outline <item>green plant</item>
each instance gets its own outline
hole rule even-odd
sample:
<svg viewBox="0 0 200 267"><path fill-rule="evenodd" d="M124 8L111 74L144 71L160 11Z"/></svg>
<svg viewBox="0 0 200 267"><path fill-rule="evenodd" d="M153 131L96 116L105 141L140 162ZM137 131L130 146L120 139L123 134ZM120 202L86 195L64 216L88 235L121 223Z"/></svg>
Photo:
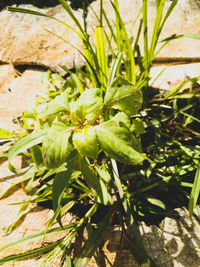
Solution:
<svg viewBox="0 0 200 267"><path fill-rule="evenodd" d="M115 13L115 24L113 29L103 9L103 1L100 1L99 27L95 28L95 36L96 44L92 44L87 32L87 27L82 27L65 0L58 0L62 5L76 24L77 30L58 20L38 12L10 7L10 11L26 13L48 17L64 24L79 35L83 43L83 52L77 49L85 60L86 70L78 69L73 74L66 66L62 66L69 74L68 78L64 79L55 74L47 73L47 81L49 85L47 97L38 99L36 107L25 112L20 121L23 130L19 133L11 133L1 129L0 134L5 138L18 137L6 145L11 146L7 155L10 162L18 154L22 154L28 157L26 172L23 180L17 183L26 182L26 190L30 197L29 201L16 204L22 204L17 220L5 230L9 233L17 222L25 213L29 203L40 203L51 200L55 214L48 222L46 231L28 237L17 242L18 243L55 232L69 230L64 238L48 246L18 255L1 259L0 263L19 259L44 252L49 252L45 257L41 266L48 265L52 260L66 252L66 258L67 266L71 266L71 251L73 247L73 239L83 227L90 226L91 234L74 261L75 266L86 266L105 236L114 216L116 215L130 245L131 249L141 265L156 266L147 254L144 248L137 229L137 219L141 216L152 214L165 214L170 210L163 201L156 197L153 190L171 185L171 179L175 172L175 168L181 169L187 160L183 159L184 163L174 167L171 173L164 172L169 163L166 159L166 155L160 156L159 150L161 147L173 149L174 142L184 150L180 140L162 142L162 138L166 133L162 121L167 119L168 114L163 119L154 118L144 109L148 116L143 116L140 112L143 102L143 91L145 99L150 92L149 81L149 73L153 60L160 50L156 50L162 28L177 2L173 0L167 12L163 17L165 0L156 1L157 7L157 14L150 47L148 45L147 0L143 0L142 18L139 24L138 32L133 45L121 18L117 0L112 3ZM75 223L68 225L62 225L62 216L77 203L90 207L83 217ZM148 131L151 124L157 138L155 145L143 146L146 153L143 153L141 138ZM106 215L95 226L91 223L93 216L102 205L107 207ZM138 43L143 26L144 56L142 57ZM194 171L199 153L197 148L195 154L194 164L190 163L190 172ZM171 98L176 99L179 88L171 95L166 96L166 100ZM198 192L194 189L191 195L195 195L190 211L194 206ZM9 167L13 172L18 173L26 170L18 170L10 163ZM104 18L111 33L104 32ZM60 224L60 228L50 228L56 220ZM178 36L173 36L163 42L162 48L172 39ZM157 104L151 107L151 112L162 107ZM117 46L114 50L110 40L110 35ZM40 186L34 186L34 181L40 181ZM140 64L136 68L135 56ZM164 165L158 165L161 159ZM56 88L58 79L60 87ZM63 36L57 36L64 41ZM3 249L14 244L6 245ZM176 153L180 152L176 146ZM109 48L106 50L106 42ZM3 192L2 197L7 193ZM172 183L178 179L173 179Z"/></svg>

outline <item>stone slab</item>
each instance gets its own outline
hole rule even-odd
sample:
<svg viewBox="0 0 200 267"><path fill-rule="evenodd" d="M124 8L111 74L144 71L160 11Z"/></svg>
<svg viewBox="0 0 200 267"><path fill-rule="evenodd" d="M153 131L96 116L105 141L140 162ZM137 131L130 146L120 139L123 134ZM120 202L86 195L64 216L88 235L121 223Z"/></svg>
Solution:
<svg viewBox="0 0 200 267"><path fill-rule="evenodd" d="M4 10L0 12L0 62L11 63L15 65L19 64L38 65L44 66L65 75L65 72L60 67L65 64L68 68L72 68L77 64L82 67L82 59L79 53L67 43L43 29L47 29L67 40L79 49L82 49L82 44L77 34L70 29L55 21L44 17L40 17L27 14L14 13ZM200 8L199 0L179 0L177 6L168 20L161 36L160 40L170 36L175 33L178 34L191 33L200 34ZM200 59L200 40L182 38L173 41L164 48L159 55L159 57L166 58L196 58ZM142 5L142 0L119 0L120 13L124 21L130 35L134 37L136 34L137 24L133 29L132 25ZM51 16L53 16L76 28L72 20L60 5L52 8L42 9L37 8L31 5L21 5L21 7L43 12ZM88 8L87 23L92 39L94 35L93 29L99 24L91 8ZM149 19L148 23L150 35L152 30L155 19L155 0L150 0L148 9ZM104 0L103 3L105 11L112 24L114 17L114 12L109 0ZM90 5L98 16L99 10L100 0L97 0ZM72 11L80 23L82 23L82 10ZM172 3L168 0L166 6ZM142 48L142 38L140 42Z"/></svg>
<svg viewBox="0 0 200 267"><path fill-rule="evenodd" d="M150 84L153 83L152 86L161 90L172 90L174 89L183 82L189 79L190 78L200 77L200 63L191 63L191 64L171 65L162 65L154 66L151 68L150 77L151 77ZM155 82L152 81L156 80L155 81Z"/></svg>
<svg viewBox="0 0 200 267"><path fill-rule="evenodd" d="M19 127L13 123L13 119L21 116L23 111L35 103L36 97L41 91L41 77L44 72L37 70L26 70L22 75L12 79L4 88L4 91L0 92L0 128L5 128L9 130L14 130Z"/></svg>
<svg viewBox="0 0 200 267"><path fill-rule="evenodd" d="M58 35L72 44L80 48L80 40L77 35L70 29L57 21L43 17L36 16L27 14L15 13L4 10L0 14L0 61L13 64L14 65L38 65L45 66L54 71L60 71L66 73L59 67L66 64L68 68L73 68L76 60L77 52L67 43L45 30L48 30ZM71 27L76 28L74 23L64 9L59 5L55 7L46 9L40 9L30 5L21 5L20 7L42 12L50 16L53 16L62 21L70 25ZM73 11L76 17L81 23L82 17L81 11Z"/></svg>

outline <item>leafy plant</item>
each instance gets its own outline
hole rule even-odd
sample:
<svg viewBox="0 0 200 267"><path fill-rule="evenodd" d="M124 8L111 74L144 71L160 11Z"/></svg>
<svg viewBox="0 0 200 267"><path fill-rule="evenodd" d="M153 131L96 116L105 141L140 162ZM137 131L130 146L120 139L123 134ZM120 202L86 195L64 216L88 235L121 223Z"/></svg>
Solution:
<svg viewBox="0 0 200 267"><path fill-rule="evenodd" d="M18 255L1 259L0 263L11 261L49 251L41 266L47 265L57 257L62 255L66 250L66 262L69 267L72 263L71 255L74 237L86 226L91 228L91 233L79 253L73 261L75 266L86 266L96 250L101 244L116 215L130 244L131 250L141 266L156 266L145 250L137 229L137 219L154 214L165 215L170 211L170 205L155 192L171 186L176 182L183 186L193 186L177 178L177 174L185 175L187 171L194 173L199 155L199 147L195 148L194 154L190 155L190 149L182 144L183 140L166 138L169 129L163 125L165 121L172 121L190 107L183 109L176 108L178 101L178 95L184 86L178 88L164 98L165 104L161 105L155 100L149 100L150 110L146 107L141 111L143 103L143 92L145 100L151 89L148 84L151 65L153 60L160 50L156 50L160 34L168 17L177 3L175 0L170 4L167 13L163 16L165 0L156 1L157 11L153 33L149 48L147 16L147 0L143 0L142 18L139 24L138 32L134 44L132 44L120 15L119 5L117 0L112 3L115 13L115 20L114 31L103 8L103 1L100 1L100 7L99 26L95 28L95 44L92 43L87 32L87 27L82 27L65 0L58 0L76 24L77 30L55 18L39 12L10 7L10 11L26 13L51 18L63 24L78 34L83 43L83 52L77 49L85 60L86 70L77 68L75 73L63 66L69 75L65 80L58 75L48 72L43 81L48 85L47 95L40 97L34 108L25 111L20 121L23 133L11 133L4 130L0 130L1 138L11 138L10 147L7 155L10 162L9 167L14 173L23 172L11 165L11 160L18 154L26 155L28 167L24 179L18 183L26 182L26 192L31 196L27 202L23 202L17 220L7 228L6 232L10 232L17 222L25 213L29 203L41 203L51 200L55 215L48 221L45 234L66 230L68 231L65 237L55 243L48 246ZM72 224L64 225L62 216L78 203L89 207L84 216ZM106 206L106 213L95 226L91 221L101 206ZM196 204L199 189L195 187L192 191L190 208L191 212ZM180 161L177 165L169 165L169 159L173 153L179 154L181 150ZM42 236L45 233L39 233L5 246L1 249ZM144 56L142 57L138 43L143 26ZM153 144L145 144L145 136L152 132L155 136ZM108 26L110 34L104 31L104 19ZM60 224L59 228L50 228L56 221ZM160 118L156 117L159 109L164 110ZM180 197L185 198L186 192L180 189ZM111 36L116 45L115 51L110 41ZM40 181L40 186L34 186L34 181ZM135 56L140 64L136 68ZM170 41L164 40L162 48ZM199 169L195 181L199 180ZM173 35L170 40L178 37ZM191 122L185 120L185 125ZM64 41L63 37L57 36ZM193 115L188 116L194 119ZM3 192L2 197L7 193Z"/></svg>

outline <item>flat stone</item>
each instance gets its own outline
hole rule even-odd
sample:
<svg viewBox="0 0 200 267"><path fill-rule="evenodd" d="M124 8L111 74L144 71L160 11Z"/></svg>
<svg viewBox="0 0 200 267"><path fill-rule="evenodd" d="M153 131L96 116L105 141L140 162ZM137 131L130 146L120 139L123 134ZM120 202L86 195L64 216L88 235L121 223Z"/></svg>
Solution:
<svg viewBox="0 0 200 267"><path fill-rule="evenodd" d="M46 29L56 34L65 39L76 47L80 47L81 42L77 34L67 27L57 21L43 17L26 14L16 13L10 12L4 9L0 14L0 61L10 63L14 65L21 65L25 64L34 65L40 65L45 66L54 71L59 71L66 74L59 66L65 65L69 68L73 68L76 61L77 51L75 50L67 43L45 30ZM59 5L55 7L46 9L40 9L30 5L21 5L20 8L25 8L45 13L50 16L53 16L76 29L75 24L65 10ZM79 11L73 11L80 23L82 19L82 13Z"/></svg>
<svg viewBox="0 0 200 267"><path fill-rule="evenodd" d="M162 266L171 267L171 266L182 267L190 266L195 267L199 267L200 265L200 221L197 215L192 216L192 221L186 208L179 208L174 210L170 216L171 217L166 217L160 225L160 228L154 225L146 226L143 222L140 226L140 232L142 236L145 247L147 251L155 261L158 266Z"/></svg>
<svg viewBox="0 0 200 267"><path fill-rule="evenodd" d="M161 90L173 90L183 82L189 79L190 78L194 78L200 76L200 63L190 63L192 64L172 65L163 65L155 66L151 68L150 77L151 77L150 84L153 82L152 86ZM152 81L156 80L155 81L155 82Z"/></svg>
<svg viewBox="0 0 200 267"><path fill-rule="evenodd" d="M0 65L0 93L3 92L7 92L8 90L8 85L14 78L15 77L17 76L17 73L13 66L8 64L3 64L5 65Z"/></svg>
<svg viewBox="0 0 200 267"><path fill-rule="evenodd" d="M67 73L61 69L61 65L65 65L69 68L73 68L77 64L81 67L83 64L81 56L72 46L45 30L46 29L60 36L77 48L82 50L82 43L77 34L67 27L60 23L44 17L40 17L27 14L15 13L4 10L0 12L0 62L11 63L14 65L23 64L44 66L62 74ZM199 0L179 0L177 5L167 22L160 39L161 40L174 34L200 34L200 13ZM158 57L167 58L172 58L175 60L178 58L196 58L200 59L200 49L199 40L183 38L180 38L169 43L160 53ZM129 34L134 37L136 34L139 19L133 28L133 24L142 5L142 0L119 0L119 4L120 14L125 23ZM21 5L20 7L42 12L61 20L77 30L75 24L61 5L52 8L42 9L37 8L31 5ZM149 37L151 35L155 19L156 8L154 0L150 0L148 9L149 19L148 21ZM87 22L91 38L94 39L94 34L93 30L99 23L90 7L88 9ZM103 3L105 11L112 25L114 18L114 11L109 0L104 0ZM97 0L90 5L98 16L99 10L100 0ZM73 11L75 16L82 24L82 10ZM141 51L143 51L142 45L142 38L140 38ZM166 7L172 2L167 0Z"/></svg>
<svg viewBox="0 0 200 267"><path fill-rule="evenodd" d="M41 91L41 77L44 72L35 70L26 70L22 75L15 78L9 83L6 86L7 90L0 92L0 128L4 128L10 130L15 130L19 127L13 123L13 119L21 116L23 111L27 108L31 106L35 103L36 97Z"/></svg>

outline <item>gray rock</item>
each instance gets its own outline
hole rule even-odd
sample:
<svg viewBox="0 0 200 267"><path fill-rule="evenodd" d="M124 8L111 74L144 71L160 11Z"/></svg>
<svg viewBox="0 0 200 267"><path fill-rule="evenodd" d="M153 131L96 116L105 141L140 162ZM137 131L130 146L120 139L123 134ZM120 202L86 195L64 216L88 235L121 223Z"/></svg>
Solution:
<svg viewBox="0 0 200 267"><path fill-rule="evenodd" d="M141 223L140 228L140 232L142 236L145 247L147 251L155 261L158 266L173 267L173 266L180 267L186 267L190 266L195 267L200 267L200 220L197 215L193 215L192 220L189 216L188 210L185 208L179 208L174 210L170 217L166 217L160 225L160 227L154 226L156 225L147 226L143 223Z"/></svg>

